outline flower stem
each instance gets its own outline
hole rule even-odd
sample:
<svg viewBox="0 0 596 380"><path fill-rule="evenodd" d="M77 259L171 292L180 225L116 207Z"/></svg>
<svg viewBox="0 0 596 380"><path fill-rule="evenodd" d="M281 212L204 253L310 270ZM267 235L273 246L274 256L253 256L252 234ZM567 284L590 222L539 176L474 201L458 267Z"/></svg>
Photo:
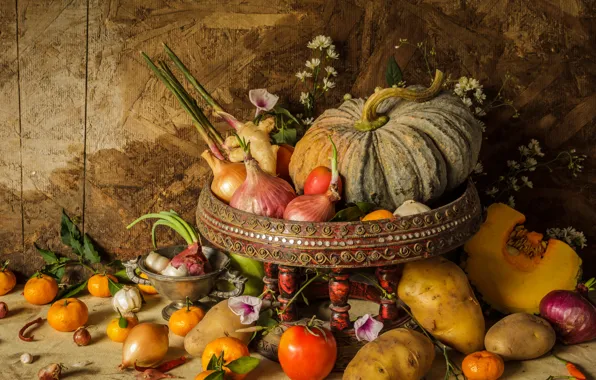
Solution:
<svg viewBox="0 0 596 380"><path fill-rule="evenodd" d="M281 314L285 313L285 311L310 284L317 279L323 277L323 274L321 274L317 273L317 274L305 282L302 286L290 300L284 307L285 308L278 313Z"/></svg>

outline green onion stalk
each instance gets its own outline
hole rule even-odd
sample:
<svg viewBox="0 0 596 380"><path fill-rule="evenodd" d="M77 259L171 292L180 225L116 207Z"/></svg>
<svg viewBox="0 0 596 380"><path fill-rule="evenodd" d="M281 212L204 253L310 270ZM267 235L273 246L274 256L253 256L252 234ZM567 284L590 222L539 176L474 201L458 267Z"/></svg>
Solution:
<svg viewBox="0 0 596 380"><path fill-rule="evenodd" d="M143 220L150 219L158 219L153 225L151 234L153 247L156 247L155 231L157 226L165 226L171 228L183 238L189 246L199 242L198 233L174 211L170 210L171 211L162 211L158 213L151 213L141 216L126 227L128 229L132 228L134 225Z"/></svg>

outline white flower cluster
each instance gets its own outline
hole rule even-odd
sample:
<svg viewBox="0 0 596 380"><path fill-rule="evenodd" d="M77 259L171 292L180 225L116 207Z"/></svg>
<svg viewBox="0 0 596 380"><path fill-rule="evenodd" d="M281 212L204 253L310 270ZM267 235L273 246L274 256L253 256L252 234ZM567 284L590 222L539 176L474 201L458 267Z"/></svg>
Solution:
<svg viewBox="0 0 596 380"><path fill-rule="evenodd" d="M320 55L313 51L313 55L317 54L317 56L307 60L305 64L306 70L300 71L294 75L305 84L308 78L313 78L314 84L314 90L312 94L309 92L303 92L300 98L300 102L308 109L314 108L314 101L320 94L316 91L321 91L324 93L335 87L336 83L330 79L336 77L338 73L335 68L329 65L324 67L325 75L320 75L323 68L323 64L331 60L339 58L339 54L335 51L335 47L331 38L327 36L320 35L313 38L307 45L308 48L315 51L320 51Z"/></svg>
<svg viewBox="0 0 596 380"><path fill-rule="evenodd" d="M311 106L312 102L312 100L309 93L307 92L301 92L300 99L300 103L304 105L307 109L308 108Z"/></svg>
<svg viewBox="0 0 596 380"><path fill-rule="evenodd" d="M544 155L541 149L540 144L537 140L533 139L526 145L524 145L517 147L520 153L523 161L521 164L514 161L507 161L507 164L510 168L518 170L521 166L529 171L534 171L538 162L535 157L543 157Z"/></svg>
<svg viewBox="0 0 596 380"><path fill-rule="evenodd" d="M577 230L571 226L564 228L550 228L545 231L548 237L564 241L568 244L576 249L581 249L587 247L587 240L583 232Z"/></svg>
<svg viewBox="0 0 596 380"><path fill-rule="evenodd" d="M460 77L454 88L454 93L461 98L463 103L472 110L478 116L485 116L486 114L485 110L481 106L486 98L486 94L484 94L482 86L477 79L463 76L464 77Z"/></svg>

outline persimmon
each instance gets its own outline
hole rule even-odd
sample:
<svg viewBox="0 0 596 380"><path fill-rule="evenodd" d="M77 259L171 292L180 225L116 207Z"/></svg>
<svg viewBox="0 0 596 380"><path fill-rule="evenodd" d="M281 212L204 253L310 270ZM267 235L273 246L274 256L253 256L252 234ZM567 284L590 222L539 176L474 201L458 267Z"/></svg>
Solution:
<svg viewBox="0 0 596 380"><path fill-rule="evenodd" d="M90 294L96 297L106 298L111 296L111 293L109 289L109 283L108 279L110 279L114 282L118 283L118 279L114 275L109 275L104 274L95 274L89 278L87 287Z"/></svg>
<svg viewBox="0 0 596 380"><path fill-rule="evenodd" d="M23 293L25 298L30 304L39 305L44 305L50 303L55 298L58 293L58 285L56 281L53 277L41 273L37 273L26 282Z"/></svg>
<svg viewBox="0 0 596 380"><path fill-rule="evenodd" d="M158 294L158 292L154 286L150 285L148 285L138 284L139 289L145 294L148 295L153 295ZM144 273L140 273L140 277L144 279L148 279L148 276Z"/></svg>
<svg viewBox="0 0 596 380"><path fill-rule="evenodd" d="M51 327L58 331L65 332L70 332L74 331L85 324L88 319L88 309L85 303L75 298L67 298L53 303L48 311L47 320Z"/></svg>
<svg viewBox="0 0 596 380"><path fill-rule="evenodd" d="M199 307L193 306L188 297L187 296L186 303L186 307L176 311L171 316L169 320L169 327L172 332L173 333L180 336L185 336L202 320L206 313Z"/></svg>
<svg viewBox="0 0 596 380"><path fill-rule="evenodd" d="M472 380L496 380L501 377L504 371L504 361L499 355L486 351L480 351L469 354L465 357L462 363L462 369L467 379Z"/></svg>
<svg viewBox="0 0 596 380"><path fill-rule="evenodd" d="M13 272L7 268L9 262L8 260L1 264L0 265L0 296L4 295L11 291L15 287L16 283L16 278Z"/></svg>
<svg viewBox="0 0 596 380"><path fill-rule="evenodd" d="M250 355L247 345L238 339L231 337L222 337L214 340L207 344L202 355L202 367L206 370L213 355L217 356L218 358L223 351L223 361L224 363L223 368L226 373L226 379L241 380L245 378L247 374L237 374L228 369L225 365L241 357Z"/></svg>
<svg viewBox="0 0 596 380"><path fill-rule="evenodd" d="M139 321L136 315L132 313L128 313L123 316L111 320L106 329L106 333L110 340L115 342L122 343L125 341L133 327L135 327L139 322Z"/></svg>
<svg viewBox="0 0 596 380"><path fill-rule="evenodd" d="M394 218L394 217L393 213L387 210L382 209L380 210L373 211L363 217L361 221L369 221L385 219L390 219Z"/></svg>

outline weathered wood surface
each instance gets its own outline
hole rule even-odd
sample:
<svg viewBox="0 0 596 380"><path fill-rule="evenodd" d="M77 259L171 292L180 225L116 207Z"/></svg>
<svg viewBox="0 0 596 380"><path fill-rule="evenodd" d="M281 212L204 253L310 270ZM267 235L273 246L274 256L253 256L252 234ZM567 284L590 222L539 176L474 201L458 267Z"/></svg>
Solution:
<svg viewBox="0 0 596 380"><path fill-rule="evenodd" d="M573 180L563 172L534 174L535 190L519 193L517 203L536 228L572 225L585 232L591 244L596 242L596 43L596 5L590 0L398 0L324 0L186 1L141 0L7 1L0 2L0 161L0 254L10 256L20 270L30 273L39 261L32 248L33 242L62 251L57 230L61 208L81 217L81 225L109 254L127 258L150 248L148 224L127 232L125 225L144 212L172 208L192 221L197 197L209 169L199 156L205 148L184 112L145 66L138 53L140 49L152 56L163 57L161 43L166 41L230 112L247 119L254 112L246 94L250 88L267 88L296 108L300 90L294 76L308 57L307 41L317 34L332 35L340 53L338 85L323 106L336 106L345 92L364 97L384 81L384 70L388 57L394 54L409 83L427 83L426 65L412 47L393 48L402 37L414 42L426 40L436 48L439 67L456 78L462 74L480 79L489 95L496 93L506 72L515 78L505 91L520 111L520 119L511 119L511 109L503 108L489 114L482 160L490 174L504 170L505 160L515 158L517 146L537 137L549 152L574 147L589 156L583 175ZM587 273L595 263L590 248L583 251ZM165 244L173 237L165 234L161 238Z"/></svg>

